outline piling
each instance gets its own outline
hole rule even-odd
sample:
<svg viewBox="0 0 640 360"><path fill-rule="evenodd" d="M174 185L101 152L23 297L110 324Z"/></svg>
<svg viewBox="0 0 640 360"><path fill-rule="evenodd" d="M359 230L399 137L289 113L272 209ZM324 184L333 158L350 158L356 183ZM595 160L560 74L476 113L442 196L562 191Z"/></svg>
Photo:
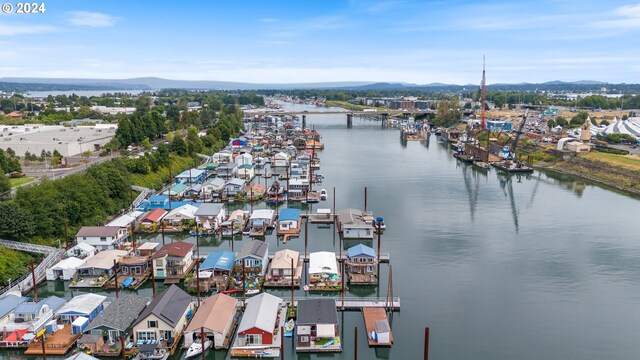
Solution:
<svg viewBox="0 0 640 360"><path fill-rule="evenodd" d="M337 215L336 212L336 190L334 186L333 189L333 209L332 214L334 218L334 222Z"/></svg>
<svg viewBox="0 0 640 360"><path fill-rule="evenodd" d="M349 113L347 115L347 128L351 128L352 126L352 124L353 114Z"/></svg>
<svg viewBox="0 0 640 360"><path fill-rule="evenodd" d="M124 337L122 336L119 337L121 348L122 353L121 351L122 360L124 360L126 359L125 352L125 348Z"/></svg>
<svg viewBox="0 0 640 360"><path fill-rule="evenodd" d="M292 257L291 259L291 305L293 308L294 304L294 261Z"/></svg>
<svg viewBox="0 0 640 360"><path fill-rule="evenodd" d="M245 268L245 263L243 259L242 266L242 293L243 309L245 305L246 307L246 288L245 290L246 285Z"/></svg>
<svg viewBox="0 0 640 360"><path fill-rule="evenodd" d="M358 332L358 328L357 325L354 329L354 360L357 360L358 356L358 343L357 338Z"/></svg>
<svg viewBox="0 0 640 360"><path fill-rule="evenodd" d="M232 220L231 223L231 240L230 238L231 244L231 249L233 253L234 251L234 235L235 237L234 230L234 220Z"/></svg>
<svg viewBox="0 0 640 360"><path fill-rule="evenodd" d="M280 331L281 346L280 355L280 359L283 360L284 360L284 328L282 325Z"/></svg>
<svg viewBox="0 0 640 360"><path fill-rule="evenodd" d="M34 302L36 302L36 304L38 300L37 295L37 286L35 273L34 264L32 260L30 263L30 267L32 278L33 286L34 298Z"/></svg>
<svg viewBox="0 0 640 360"><path fill-rule="evenodd" d="M377 223L378 241L377 253L378 259L378 264L380 261L381 241L381 226L380 222Z"/></svg>
<svg viewBox="0 0 640 360"><path fill-rule="evenodd" d="M343 311L345 309L344 304L345 281L344 280L344 263L342 262L340 262L341 270L341 307Z"/></svg>
<svg viewBox="0 0 640 360"><path fill-rule="evenodd" d="M302 128L305 129L306 129L306 115L303 114L302 117Z"/></svg>
<svg viewBox="0 0 640 360"><path fill-rule="evenodd" d="M42 335L41 338L41 342L42 350L43 360L46 360L46 351L44 335Z"/></svg>
<svg viewBox="0 0 640 360"><path fill-rule="evenodd" d="M116 299L118 298L118 294L119 292L118 288L117 269L117 261L115 258L113 261L114 276L115 292Z"/></svg>
<svg viewBox="0 0 640 360"><path fill-rule="evenodd" d="M367 209L367 187L365 187L364 190L364 210L366 213Z"/></svg>
<svg viewBox="0 0 640 360"><path fill-rule="evenodd" d="M153 261L152 259L151 270L151 274L152 292L154 299L156 295L155 279L154 277L155 277L153 265Z"/></svg>
<svg viewBox="0 0 640 360"><path fill-rule="evenodd" d="M430 331L429 327L426 327L425 329L424 342L424 360L428 360L429 346L429 341Z"/></svg>
<svg viewBox="0 0 640 360"><path fill-rule="evenodd" d="M162 239L162 243L164 247L165 244L165 228L164 221L161 220L161 227Z"/></svg>
<svg viewBox="0 0 640 360"><path fill-rule="evenodd" d="M307 256L307 251L308 233L308 217L305 221L305 234L304 253L305 259Z"/></svg>
<svg viewBox="0 0 640 360"><path fill-rule="evenodd" d="M204 327L201 327L201 332L200 337L201 335L202 353L201 352L202 357L202 360L204 360L206 359L205 354L205 340Z"/></svg>

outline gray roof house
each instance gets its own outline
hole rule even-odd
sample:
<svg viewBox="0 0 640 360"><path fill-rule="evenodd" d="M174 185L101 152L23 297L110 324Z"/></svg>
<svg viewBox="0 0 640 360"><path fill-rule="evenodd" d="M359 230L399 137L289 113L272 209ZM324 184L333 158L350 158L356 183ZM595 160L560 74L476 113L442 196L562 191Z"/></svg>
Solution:
<svg viewBox="0 0 640 360"><path fill-rule="evenodd" d="M331 298L315 298L311 299L302 299L298 301L297 309L296 334L297 338L296 351L301 352L341 351L340 341L335 341L339 337L338 326L338 319L335 300ZM328 346L315 345L317 339L334 339L334 344Z"/></svg>
<svg viewBox="0 0 640 360"><path fill-rule="evenodd" d="M213 230L218 230L221 224L225 219L226 215L226 211L223 204L219 203L202 203L198 209L195 213L195 219L197 223L202 229L206 231Z"/></svg>
<svg viewBox="0 0 640 360"><path fill-rule="evenodd" d="M153 340L172 341L186 326L193 313L194 304L191 296L177 286L173 285L168 288L159 296L153 299L133 323L133 333L136 341L143 340Z"/></svg>
<svg viewBox="0 0 640 360"><path fill-rule="evenodd" d="M119 336L126 337L133 322L140 314L146 306L148 301L145 299L132 294L125 294L114 300L97 318L92 321L87 329L91 334L103 336L106 335L112 340L118 340Z"/></svg>
<svg viewBox="0 0 640 360"><path fill-rule="evenodd" d="M245 269L246 271L259 272L260 275L264 275L268 262L268 243L258 240L252 240L251 242L245 243L239 252L236 257L235 264L238 268L237 270L241 269L244 261Z"/></svg>

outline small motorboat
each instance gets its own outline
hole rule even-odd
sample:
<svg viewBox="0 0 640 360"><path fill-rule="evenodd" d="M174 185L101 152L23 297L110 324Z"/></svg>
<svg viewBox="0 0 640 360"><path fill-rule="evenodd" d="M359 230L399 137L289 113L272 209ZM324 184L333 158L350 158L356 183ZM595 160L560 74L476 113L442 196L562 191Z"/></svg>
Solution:
<svg viewBox="0 0 640 360"><path fill-rule="evenodd" d="M221 293L226 294L232 294L241 292L241 290L239 289L231 289L227 290L221 291Z"/></svg>
<svg viewBox="0 0 640 360"><path fill-rule="evenodd" d="M260 291L259 289L248 289L250 290L246 290L245 294L248 295L255 295L261 292Z"/></svg>
<svg viewBox="0 0 640 360"><path fill-rule="evenodd" d="M320 199L324 201L325 200L327 200L327 193L326 189L321 189L320 194Z"/></svg>
<svg viewBox="0 0 640 360"><path fill-rule="evenodd" d="M376 231L379 227L381 231L382 231L386 229L386 226L382 217L376 217L373 222L372 224L375 230L376 228Z"/></svg>
<svg viewBox="0 0 640 360"><path fill-rule="evenodd" d="M203 232L196 232L193 230L192 230L188 233L192 236L196 236L198 237L203 236L206 234Z"/></svg>
<svg viewBox="0 0 640 360"><path fill-rule="evenodd" d="M212 342L210 339L206 339L205 343L204 344L204 351L200 339L197 339L188 349L185 358L188 358L202 354L202 352L207 350L208 349L212 346Z"/></svg>
<svg viewBox="0 0 640 360"><path fill-rule="evenodd" d="M295 322L294 319L291 319L285 324L284 329L284 334L282 334L286 337L292 337L293 335L293 331L295 326Z"/></svg>

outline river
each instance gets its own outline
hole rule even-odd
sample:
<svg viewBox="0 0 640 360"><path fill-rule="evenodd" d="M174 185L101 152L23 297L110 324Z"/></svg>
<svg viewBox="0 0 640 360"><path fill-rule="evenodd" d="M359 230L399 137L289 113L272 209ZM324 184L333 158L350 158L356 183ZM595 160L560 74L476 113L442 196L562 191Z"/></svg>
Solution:
<svg viewBox="0 0 640 360"><path fill-rule="evenodd" d="M320 155L325 182L321 186L329 191L329 200L319 207L331 207L333 186L336 190L337 208L364 207L364 186L368 188L368 208L384 218L387 227L382 240L382 253L390 252L393 277L393 294L401 298L401 311L391 317L395 344L388 350L368 349L362 315L358 312L339 313L343 353L327 355L296 355L290 338L285 341L285 359L353 358L354 327L358 327L359 359L422 359L424 327L430 327L430 359L634 359L638 357L637 341L640 337L640 245L638 241L638 200L570 177L535 172L532 176L506 178L495 171L481 172L456 161L447 146L433 135L428 142L401 143L397 129L382 129L379 122L354 119L353 128L346 129L346 115L307 115L308 126L314 126L322 135L325 148ZM333 229L324 229L309 224L309 251L327 250L339 252L339 241ZM352 287L347 296L386 296L388 287L388 264L382 264L379 287ZM283 245L273 235L267 238L271 253L283 247L304 251L304 235ZM55 294L69 298L71 294L61 282L40 285L40 295ZM230 241L208 238L201 242L203 252L218 249L230 249ZM226 352L208 352L208 359L226 359ZM295 105L294 110L316 110L313 106ZM152 296L148 285L138 292L144 296ZM236 251L249 238L234 242ZM287 291L270 291L287 299Z"/></svg>

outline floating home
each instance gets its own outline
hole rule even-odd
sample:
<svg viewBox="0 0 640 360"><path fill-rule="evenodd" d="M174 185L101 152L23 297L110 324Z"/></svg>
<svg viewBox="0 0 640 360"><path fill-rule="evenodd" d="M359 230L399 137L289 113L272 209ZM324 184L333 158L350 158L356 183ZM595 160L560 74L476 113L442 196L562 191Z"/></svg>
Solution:
<svg viewBox="0 0 640 360"><path fill-rule="evenodd" d="M116 248L127 239L128 235L127 229L123 227L103 226L83 226L76 235L77 244L84 243L90 245L99 250L107 250Z"/></svg>
<svg viewBox="0 0 640 360"><path fill-rule="evenodd" d="M237 330L237 335L230 352L232 357L259 357L259 355L266 357L278 357L281 346L280 330L284 323L286 312L286 306L283 306L282 299L267 293L262 293L246 300L246 307L243 315Z"/></svg>
<svg viewBox="0 0 640 360"><path fill-rule="evenodd" d="M235 262L234 276L236 285L236 288L242 288L242 274L244 269L245 282L248 289L260 287L260 282L266 271L269 259L268 256L268 243L258 240L252 240L251 242L245 243L237 255Z"/></svg>
<svg viewBox="0 0 640 360"><path fill-rule="evenodd" d="M361 244L359 244L348 249L347 250L347 258L346 262L349 284L378 284L378 276L377 271L378 261L375 250L372 248Z"/></svg>
<svg viewBox="0 0 640 360"><path fill-rule="evenodd" d="M233 333L236 323L238 305L238 301L234 298L228 295L219 293L207 298L203 301L184 332L184 338L183 347L187 348L191 346L195 340L200 338L202 329L206 337L212 341L214 349L227 349L233 337Z"/></svg>
<svg viewBox="0 0 640 360"><path fill-rule="evenodd" d="M277 235L288 235L299 236L301 229L301 211L298 209L290 208L286 208L281 210L278 217L277 226Z"/></svg>
<svg viewBox="0 0 640 360"><path fill-rule="evenodd" d="M320 252L314 252L309 254L309 285L310 290L319 290L336 291L342 289L341 279L336 256L333 252L322 251Z"/></svg>
<svg viewBox="0 0 640 360"><path fill-rule="evenodd" d="M338 232L343 239L373 239L373 226L365 221L365 214L360 210L348 208L349 209L344 209L338 212L337 217Z"/></svg>
<svg viewBox="0 0 640 360"><path fill-rule="evenodd" d="M296 352L341 352L342 348L339 334L338 319L335 300L331 298L316 298L312 299L302 299L297 302L296 337Z"/></svg>
<svg viewBox="0 0 640 360"><path fill-rule="evenodd" d="M71 324L81 317L88 319L90 321L96 318L104 309L104 303L107 297L97 294L89 293L75 296L59 309L55 314L60 320L61 322Z"/></svg>
<svg viewBox="0 0 640 360"><path fill-rule="evenodd" d="M51 296L38 302L23 302L17 305L11 314L0 322L0 326L3 332L0 342L0 348L26 348L35 337L38 332L43 329L48 322L52 321L55 312L65 304L65 300L55 296Z"/></svg>
<svg viewBox="0 0 640 360"><path fill-rule="evenodd" d="M178 282L186 276L191 270L195 264L193 257L193 251L194 245L186 242L173 242L163 246L151 256L154 278L157 279L162 279L166 282Z"/></svg>
<svg viewBox="0 0 640 360"><path fill-rule="evenodd" d="M248 224L250 228L250 236L256 237L260 237L265 236L267 229L274 228L276 219L276 214L274 210L268 209L258 209L254 210L249 219Z"/></svg>
<svg viewBox="0 0 640 360"><path fill-rule="evenodd" d="M269 266L266 278L265 277L264 287L290 287L293 273L293 284L295 287L299 287L303 268L303 263L300 258L300 253L296 251L288 249L284 249L276 252L273 257Z"/></svg>
<svg viewBox="0 0 640 360"><path fill-rule="evenodd" d="M199 276L201 291L209 291L210 288L214 287L219 291L227 290L230 277L231 279L235 261L235 254L230 251L222 250L224 251L218 251L208 254L204 261L199 267ZM196 276L191 277L191 283L190 290L194 290Z"/></svg>
<svg viewBox="0 0 640 360"><path fill-rule="evenodd" d="M177 342L192 316L194 309L194 303L191 296L175 285L172 285L161 294L153 299L142 312L133 323L132 330L134 337L135 344L138 348L143 345L152 345L156 348L161 348L166 349L170 352L175 349Z"/></svg>
<svg viewBox="0 0 640 360"><path fill-rule="evenodd" d="M63 259L51 267L46 270L46 279L50 281L60 279L66 281L72 280L76 273L78 268L85 263L86 260L75 257L70 257Z"/></svg>
<svg viewBox="0 0 640 360"><path fill-rule="evenodd" d="M102 287L114 274L114 266L120 259L128 254L128 252L123 250L105 250L99 252L77 268L76 276L69 287L96 288Z"/></svg>
<svg viewBox="0 0 640 360"><path fill-rule="evenodd" d="M224 220L226 216L226 211L223 204L213 203L202 203L195 213L195 219L200 229L205 232L216 232L220 230L220 227Z"/></svg>
<svg viewBox="0 0 640 360"><path fill-rule="evenodd" d="M107 308L92 321L86 330L89 337L83 341L91 350L93 354L100 356L116 356L121 353L122 349L119 338L122 337L127 340L131 334L131 327L134 321L140 314L149 301L134 294L123 294L112 302ZM81 340L88 335L84 335Z"/></svg>

